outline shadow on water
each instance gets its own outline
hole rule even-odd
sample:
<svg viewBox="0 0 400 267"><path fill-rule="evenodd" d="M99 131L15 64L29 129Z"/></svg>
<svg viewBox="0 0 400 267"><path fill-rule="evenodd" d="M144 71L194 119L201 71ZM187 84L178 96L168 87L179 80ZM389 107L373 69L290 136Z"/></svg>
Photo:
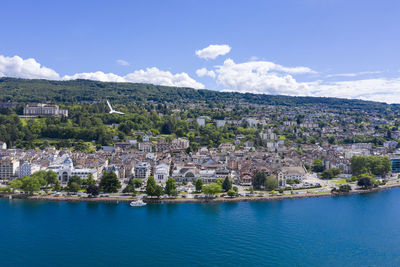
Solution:
<svg viewBox="0 0 400 267"><path fill-rule="evenodd" d="M226 202L228 203L224 203L224 204L223 208L224 207L226 211L232 211L237 209L241 204L242 203L236 202Z"/></svg>
<svg viewBox="0 0 400 267"><path fill-rule="evenodd" d="M86 209L90 212L96 212L98 211L100 206L99 207L99 203L93 202L87 202L85 203Z"/></svg>
<svg viewBox="0 0 400 267"><path fill-rule="evenodd" d="M200 205L196 206L197 208L202 210L205 213L211 215L219 213L221 209L221 203L201 203Z"/></svg>
<svg viewBox="0 0 400 267"><path fill-rule="evenodd" d="M167 212L170 215L176 213L179 209L179 203L170 203L166 204L162 204L165 205Z"/></svg>
<svg viewBox="0 0 400 267"><path fill-rule="evenodd" d="M147 212L147 213L152 214L157 214L161 212L162 212L164 205L165 204L149 204L145 206L145 208Z"/></svg>

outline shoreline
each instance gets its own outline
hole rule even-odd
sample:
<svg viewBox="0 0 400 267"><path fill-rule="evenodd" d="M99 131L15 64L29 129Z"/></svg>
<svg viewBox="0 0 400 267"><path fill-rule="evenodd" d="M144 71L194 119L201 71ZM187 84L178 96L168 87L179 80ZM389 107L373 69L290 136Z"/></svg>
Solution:
<svg viewBox="0 0 400 267"><path fill-rule="evenodd" d="M211 198L192 198L188 199L184 198L165 198L161 199L151 198L147 198L143 199L144 202L153 204L174 203L205 203L238 202L268 201L292 199L313 198L336 196L347 196L355 194L361 194L372 193L390 189L400 187L400 184L394 184L392 185L387 185L376 188L373 188L369 190L362 190L352 191L348 193L314 193L268 196L259 197L255 196L249 197L243 197L227 198L223 197ZM0 194L0 198L8 198L12 195L12 199L42 200L45 201L68 202L86 202L109 203L129 203L138 199L135 197L124 198L114 197L101 197L89 198L66 196L61 197L49 196L32 196L20 194Z"/></svg>
<svg viewBox="0 0 400 267"><path fill-rule="evenodd" d="M394 188L400 187L400 184L394 184L392 185L387 185L376 188L373 188L369 190L362 190L352 191L348 193L317 193L285 195L267 196L257 197L259 196L246 197L224 198L226 197L208 198L164 198L160 199L152 198L147 198L143 199L144 202L153 204L174 203L205 203L238 202L261 201L270 201L292 199L311 198L335 196L347 196L357 194L364 194L377 192ZM138 199L135 197L121 198L117 197L99 197L89 198L66 196L61 197L49 196L32 196L20 194L1 194L0 198L9 198L10 196L14 199L42 200L46 201L67 202L86 202L109 203L129 203Z"/></svg>

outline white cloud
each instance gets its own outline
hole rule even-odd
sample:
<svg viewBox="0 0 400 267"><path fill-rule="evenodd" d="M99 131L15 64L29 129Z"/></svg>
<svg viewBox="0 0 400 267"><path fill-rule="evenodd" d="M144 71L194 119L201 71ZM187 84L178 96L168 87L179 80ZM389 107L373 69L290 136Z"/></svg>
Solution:
<svg viewBox="0 0 400 267"><path fill-rule="evenodd" d="M137 70L125 76L124 77L127 82L142 83L149 83L170 86L186 87L190 87L198 89L203 89L204 85L198 82L193 79L185 72L174 74L168 71L162 71L155 67L145 69L143 70Z"/></svg>
<svg viewBox="0 0 400 267"><path fill-rule="evenodd" d="M226 59L223 65L217 67L217 82L229 90L244 92L291 95L308 94L309 90L307 83L299 83L289 74L300 74L313 73L315 72L306 67L286 67L267 61L253 61L237 64L231 59Z"/></svg>
<svg viewBox="0 0 400 267"><path fill-rule="evenodd" d="M120 82L143 83L150 83L160 85L183 87L189 87L199 89L203 89L204 85L191 78L187 73L183 72L174 74L168 71L162 71L155 67L149 68L145 70L136 70L124 76L122 76L112 73L105 73L100 71L94 72L78 73L71 75L66 75L62 77L55 71L49 68L43 66L34 59L33 58L23 59L19 56L7 57L0 55L0 77L12 77L32 79L66 80L81 79L97 80L107 82Z"/></svg>
<svg viewBox="0 0 400 267"><path fill-rule="evenodd" d="M200 50L196 50L195 53L199 58L208 59L214 59L219 56L221 55L225 55L230 52L231 48L229 45L209 45L209 46L205 48Z"/></svg>
<svg viewBox="0 0 400 267"><path fill-rule="evenodd" d="M45 79L56 80L60 78L59 74L53 70L49 68L43 66L34 59L33 58L23 59L20 56L8 57L0 55L0 77L4 76L11 77L15 77L33 79Z"/></svg>
<svg viewBox="0 0 400 267"><path fill-rule="evenodd" d="M321 80L311 82L298 82L292 75L315 72L306 67L284 67L271 62L259 61L255 61L236 64L233 60L227 59L222 66L217 66L216 77L217 82L225 88L223 91L232 91L265 94L304 96L336 97L341 98L370 100L391 103L400 103L400 78L389 79L385 78L364 79L329 82ZM369 74L364 72L363 74ZM376 74L376 72L370 74Z"/></svg>
<svg viewBox="0 0 400 267"><path fill-rule="evenodd" d="M201 77L208 76L213 78L217 77L216 76L215 72L211 70L207 70L206 68L200 68L202 69L197 69L196 72L197 76Z"/></svg>
<svg viewBox="0 0 400 267"><path fill-rule="evenodd" d="M111 73L106 73L99 71L95 72L85 73L79 73L69 76L70 75L66 75L61 79L66 80L85 79L90 80L94 80L106 82L126 82L126 80L122 77L118 75Z"/></svg>
<svg viewBox="0 0 400 267"><path fill-rule="evenodd" d="M345 73L333 74L329 74L325 76L329 78L332 77L354 77L363 75L378 74L382 73L382 71L362 71L364 72L350 73Z"/></svg>
<svg viewBox="0 0 400 267"><path fill-rule="evenodd" d="M302 96L316 96L363 99L393 103L400 103L400 77L394 78L372 78L352 80L332 81L333 82L320 80L311 82L299 82L293 76L301 74L312 74L316 72L306 67L288 67L265 61L252 61L241 63L236 63L231 59L227 59L222 66L216 66L215 70L209 70L205 68L198 69L196 73L199 77L208 76L215 78L216 82L227 91L248 92L262 94L274 94ZM154 67L143 70L136 70L124 76L111 73L105 73L100 71L94 72L78 73L61 77L57 72L40 64L34 58L24 59L18 56L10 57L0 55L0 76L34 79L66 80L77 79L86 79L113 82L150 83L160 85L199 88L204 88L203 84L196 81L184 72L175 74L168 71L164 71ZM359 75L376 74L381 72L360 72ZM354 77L358 75L341 75L345 77Z"/></svg>
<svg viewBox="0 0 400 267"><path fill-rule="evenodd" d="M180 73L174 74L168 71L162 71L155 67L144 70L136 70L124 76L120 76L112 73L104 73L100 71L88 73L78 73L71 76L66 75L62 78L65 80L82 79L97 80L105 82L119 82L142 83L149 83L159 85L171 86L184 87L189 87L199 89L203 89L204 85L198 82L193 79L186 73Z"/></svg>
<svg viewBox="0 0 400 267"><path fill-rule="evenodd" d="M325 82L319 81L320 82L309 83L313 95L318 96L324 96L344 98L348 98L379 101L390 103L400 103L400 78L386 79L388 78L377 78L373 79L362 79L350 81Z"/></svg>
<svg viewBox="0 0 400 267"><path fill-rule="evenodd" d="M115 61L117 62L116 63L121 66L129 66L130 64L130 63L124 60L120 59L119 59Z"/></svg>

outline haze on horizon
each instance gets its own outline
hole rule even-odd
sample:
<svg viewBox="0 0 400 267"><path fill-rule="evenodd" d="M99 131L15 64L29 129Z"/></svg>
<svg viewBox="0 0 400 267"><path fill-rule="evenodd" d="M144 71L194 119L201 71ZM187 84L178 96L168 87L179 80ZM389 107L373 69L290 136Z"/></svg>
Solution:
<svg viewBox="0 0 400 267"><path fill-rule="evenodd" d="M82 1L13 1L7 0L2 3L0 46L0 77L38 78L55 80L86 79L105 81L150 83L160 85L200 88L216 90L272 94L318 96L364 99L392 103L400 103L400 52L400 29L400 2L393 0L374 1L314 0L248 1L177 1Z"/></svg>

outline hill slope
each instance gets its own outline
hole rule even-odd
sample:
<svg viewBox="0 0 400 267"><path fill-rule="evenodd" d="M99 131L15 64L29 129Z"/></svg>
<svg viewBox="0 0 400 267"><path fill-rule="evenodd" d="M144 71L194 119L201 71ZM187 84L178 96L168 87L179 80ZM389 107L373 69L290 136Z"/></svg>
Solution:
<svg viewBox="0 0 400 267"><path fill-rule="evenodd" d="M87 80L55 81L34 79L0 78L0 101L25 102L43 102L70 103L86 101L95 101L102 100L106 98L114 102L121 104L134 101L179 102L235 103L246 102L258 104L291 105L324 104L330 107L358 109L357 108L381 110L392 109L398 109L400 105L390 105L383 103L368 101L333 98L311 97L302 97L284 96L232 93L209 90L198 90L190 88L183 88L134 83L125 83L103 82Z"/></svg>

